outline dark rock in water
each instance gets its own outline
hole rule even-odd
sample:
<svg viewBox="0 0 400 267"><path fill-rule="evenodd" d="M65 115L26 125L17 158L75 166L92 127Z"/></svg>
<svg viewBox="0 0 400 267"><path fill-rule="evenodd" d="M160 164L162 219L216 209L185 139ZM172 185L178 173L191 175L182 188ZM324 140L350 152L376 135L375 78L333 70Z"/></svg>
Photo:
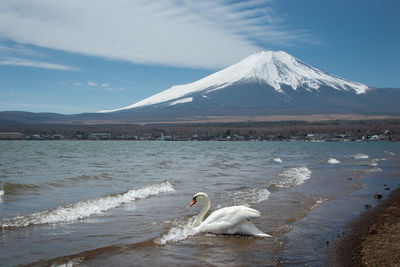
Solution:
<svg viewBox="0 0 400 267"><path fill-rule="evenodd" d="M372 207L370 205L366 204L365 207L366 209L370 209Z"/></svg>
<svg viewBox="0 0 400 267"><path fill-rule="evenodd" d="M385 190L390 190L390 188L386 187Z"/></svg>
<svg viewBox="0 0 400 267"><path fill-rule="evenodd" d="M374 195L375 199L381 199L383 197L381 193L378 193Z"/></svg>

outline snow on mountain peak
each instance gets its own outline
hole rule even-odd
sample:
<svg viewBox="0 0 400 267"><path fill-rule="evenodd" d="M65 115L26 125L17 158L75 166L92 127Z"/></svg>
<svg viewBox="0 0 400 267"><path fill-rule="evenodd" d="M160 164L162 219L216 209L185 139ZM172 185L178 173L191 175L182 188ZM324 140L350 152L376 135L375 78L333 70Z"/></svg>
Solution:
<svg viewBox="0 0 400 267"><path fill-rule="evenodd" d="M177 85L150 97L129 106L113 110L105 110L99 112L111 112L162 103L174 100L177 101L181 98L193 93L203 91L207 93L211 91L218 90L238 82L256 81L271 86L277 91L283 93L282 85L290 86L294 91L301 87L309 91L317 90L323 85L332 87L338 90L353 90L358 94L365 93L368 88L368 86L359 83L351 82L324 72L306 64L287 53L283 51L260 51L251 55L239 62L233 65L199 80L185 85ZM186 103L190 98L186 98Z"/></svg>
<svg viewBox="0 0 400 267"><path fill-rule="evenodd" d="M271 86L279 92L282 92L282 85L286 85L289 86L295 90L300 87L304 87L308 90L319 89L321 85L325 85L330 86L338 90L349 90L351 87L357 94L364 93L368 88L368 86L358 83L351 82L324 72L308 65L283 51L261 51L248 57L238 64L245 64L248 68L249 73L248 77L263 81Z"/></svg>

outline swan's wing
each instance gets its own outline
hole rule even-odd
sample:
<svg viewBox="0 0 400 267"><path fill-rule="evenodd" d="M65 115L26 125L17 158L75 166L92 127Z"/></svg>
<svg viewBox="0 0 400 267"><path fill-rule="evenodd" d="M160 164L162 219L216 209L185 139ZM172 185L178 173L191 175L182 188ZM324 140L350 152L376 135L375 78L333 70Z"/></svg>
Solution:
<svg viewBox="0 0 400 267"><path fill-rule="evenodd" d="M232 206L217 210L210 214L205 221L203 221L199 227L201 232L225 233L230 229L233 228L244 221L253 218L259 217L261 213L256 210L248 207L242 206Z"/></svg>

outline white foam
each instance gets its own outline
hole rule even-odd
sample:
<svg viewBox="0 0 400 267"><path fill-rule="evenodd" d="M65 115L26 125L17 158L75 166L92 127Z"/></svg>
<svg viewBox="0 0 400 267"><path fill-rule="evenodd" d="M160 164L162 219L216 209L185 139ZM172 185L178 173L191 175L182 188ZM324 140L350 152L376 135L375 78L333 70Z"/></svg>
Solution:
<svg viewBox="0 0 400 267"><path fill-rule="evenodd" d="M138 199L143 199L153 195L157 195L166 192L174 191L173 186L167 181L162 183L130 190L125 193L113 195L110 195L79 202L65 206L59 207L55 209L42 211L24 216L19 216L14 218L2 220L0 226L4 228L9 227L22 227L30 225L60 223L66 223L84 219L89 217L89 216L102 214L105 211L121 206L122 204L131 202Z"/></svg>
<svg viewBox="0 0 400 267"><path fill-rule="evenodd" d="M386 153L392 156L395 156L395 153L393 152L387 151L383 151Z"/></svg>
<svg viewBox="0 0 400 267"><path fill-rule="evenodd" d="M278 181L275 184L276 187L281 188L286 188L300 185L302 184L311 177L311 170L310 170L305 166L301 167L297 167L288 169L279 174L282 178Z"/></svg>
<svg viewBox="0 0 400 267"><path fill-rule="evenodd" d="M327 163L332 164L339 164L342 163L338 160L334 158L329 158L327 161Z"/></svg>
<svg viewBox="0 0 400 267"><path fill-rule="evenodd" d="M356 154L352 156L354 159L367 159L370 157L368 155L359 153L360 154Z"/></svg>
<svg viewBox="0 0 400 267"><path fill-rule="evenodd" d="M159 245L164 245L171 242L175 242L183 240L187 238L196 234L197 234L197 231L193 228L193 224L196 217L196 216L193 217L188 220L190 221L184 222L179 222L170 229L167 233L156 239L155 238L155 243Z"/></svg>
<svg viewBox="0 0 400 267"><path fill-rule="evenodd" d="M380 168L378 167L372 167L374 168L367 169L366 172L371 173L377 172L381 172L384 171Z"/></svg>
<svg viewBox="0 0 400 267"><path fill-rule="evenodd" d="M316 208L321 204L329 200L326 198L319 198L321 199L317 199L314 203L311 208L312 210Z"/></svg>
<svg viewBox="0 0 400 267"><path fill-rule="evenodd" d="M232 193L227 198L233 200L227 205L240 205L249 206L252 204L259 203L268 199L271 194L266 188L256 188L252 189L236 191Z"/></svg>
<svg viewBox="0 0 400 267"><path fill-rule="evenodd" d="M378 162L382 160L380 159L373 159L366 161L362 161L360 164L360 166L368 166L375 167L379 165Z"/></svg>
<svg viewBox="0 0 400 267"><path fill-rule="evenodd" d="M251 203L259 203L268 199L271 194L267 189L256 189L255 191L254 189L254 194L251 199L253 202Z"/></svg>
<svg viewBox="0 0 400 267"><path fill-rule="evenodd" d="M366 164L373 167L379 166L378 165L378 161L380 160L374 159L372 160L371 160Z"/></svg>
<svg viewBox="0 0 400 267"><path fill-rule="evenodd" d="M70 267L79 266L82 262L82 258L75 258L77 259L73 259L61 264L53 264L50 266L55 267Z"/></svg>
<svg viewBox="0 0 400 267"><path fill-rule="evenodd" d="M279 158L274 158L273 161L275 162L282 163L282 162L281 158L277 157Z"/></svg>

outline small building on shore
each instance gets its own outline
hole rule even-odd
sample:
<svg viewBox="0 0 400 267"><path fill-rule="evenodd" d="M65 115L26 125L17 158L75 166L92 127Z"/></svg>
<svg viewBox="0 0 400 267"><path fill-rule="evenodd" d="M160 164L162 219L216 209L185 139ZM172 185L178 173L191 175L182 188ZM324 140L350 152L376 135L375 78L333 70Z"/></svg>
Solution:
<svg viewBox="0 0 400 267"><path fill-rule="evenodd" d="M111 134L109 133L92 133L89 135L89 139L92 140L107 140L111 139Z"/></svg>
<svg viewBox="0 0 400 267"><path fill-rule="evenodd" d="M24 135L18 132L0 132L0 140L22 140L24 137Z"/></svg>

